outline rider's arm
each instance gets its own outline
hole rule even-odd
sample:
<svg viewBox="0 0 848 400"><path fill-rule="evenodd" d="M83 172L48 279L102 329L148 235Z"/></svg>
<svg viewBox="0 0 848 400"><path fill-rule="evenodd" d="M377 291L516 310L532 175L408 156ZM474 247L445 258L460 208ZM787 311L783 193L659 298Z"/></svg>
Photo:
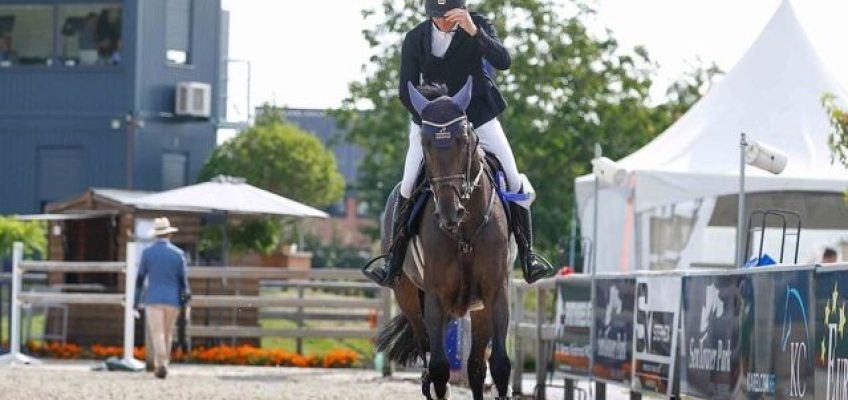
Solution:
<svg viewBox="0 0 848 400"><path fill-rule="evenodd" d="M421 73L420 52L416 45L420 39L417 35L407 34L402 45L400 76L398 88L401 102L408 109L412 116L415 123L420 125L420 118L411 103L409 95L407 82L411 82L415 87L420 84Z"/></svg>
<svg viewBox="0 0 848 400"><path fill-rule="evenodd" d="M501 70L508 70L511 64L511 58L507 50L501 42L496 32L488 18L478 14L473 17L475 23L478 27L478 31L474 38L477 42L486 60L495 68Z"/></svg>

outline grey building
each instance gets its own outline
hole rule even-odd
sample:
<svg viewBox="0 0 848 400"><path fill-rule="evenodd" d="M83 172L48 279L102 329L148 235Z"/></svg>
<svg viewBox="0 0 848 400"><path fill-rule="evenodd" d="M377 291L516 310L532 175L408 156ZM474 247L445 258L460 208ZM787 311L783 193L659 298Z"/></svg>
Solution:
<svg viewBox="0 0 848 400"><path fill-rule="evenodd" d="M219 0L0 0L0 183L0 214L41 212L46 203L78 194L92 186L139 190L161 190L192 183L216 142L216 128L225 110L218 99L225 98L221 77L226 76L228 17Z"/></svg>

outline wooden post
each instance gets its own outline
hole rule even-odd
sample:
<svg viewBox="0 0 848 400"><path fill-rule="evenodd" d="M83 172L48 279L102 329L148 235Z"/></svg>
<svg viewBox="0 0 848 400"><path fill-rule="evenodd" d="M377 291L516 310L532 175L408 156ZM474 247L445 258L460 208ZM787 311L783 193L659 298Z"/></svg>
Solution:
<svg viewBox="0 0 848 400"><path fill-rule="evenodd" d="M391 320L393 316L393 292L388 289L382 289L381 292L383 300L383 308L378 325L378 329L380 329L388 324ZM384 354L384 359L382 371L383 377L391 377L394 370L394 365Z"/></svg>
<svg viewBox="0 0 848 400"><path fill-rule="evenodd" d="M304 321L304 310L302 306L297 306L297 312L296 317L297 327L300 329L305 326ZM297 354L302 355L303 353L303 340L300 336L296 338L296 350ZM298 299L300 300L304 299L304 294L305 290L303 285L298 285L297 289L298 295Z"/></svg>
<svg viewBox="0 0 848 400"><path fill-rule="evenodd" d="M596 381L595 384L595 399L598 400L606 400L606 384L602 382Z"/></svg>
<svg viewBox="0 0 848 400"><path fill-rule="evenodd" d="M512 370L513 376L513 394L518 395L522 394L522 381L524 358L521 334L520 329L520 324L524 317L524 309L523 305L524 291L521 287L515 285L515 290L516 298L513 304L515 308L513 324L514 328L515 366Z"/></svg>
<svg viewBox="0 0 848 400"><path fill-rule="evenodd" d="M567 400L574 400L574 393L575 387L574 380L565 377L564 382L564 399ZM585 399L580 399L583 400Z"/></svg>
<svg viewBox="0 0 848 400"><path fill-rule="evenodd" d="M536 286L537 300L536 325L536 358L535 362L536 370L536 400L546 400L545 380L546 364L545 348L546 348L542 333L545 312L545 299L546 291L540 286Z"/></svg>

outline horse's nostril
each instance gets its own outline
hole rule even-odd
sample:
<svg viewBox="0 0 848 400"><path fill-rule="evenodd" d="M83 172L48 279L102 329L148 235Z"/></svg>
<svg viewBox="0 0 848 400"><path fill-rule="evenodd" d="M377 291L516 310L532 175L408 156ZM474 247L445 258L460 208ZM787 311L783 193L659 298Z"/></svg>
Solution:
<svg viewBox="0 0 848 400"><path fill-rule="evenodd" d="M466 211L467 210L463 207L459 207L457 211L457 217L460 221L461 220L465 217Z"/></svg>

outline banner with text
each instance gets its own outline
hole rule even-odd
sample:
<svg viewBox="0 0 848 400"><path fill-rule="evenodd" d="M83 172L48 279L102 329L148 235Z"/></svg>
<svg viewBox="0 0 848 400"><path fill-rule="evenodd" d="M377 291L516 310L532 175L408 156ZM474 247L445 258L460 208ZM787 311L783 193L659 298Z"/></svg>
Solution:
<svg viewBox="0 0 848 400"><path fill-rule="evenodd" d="M681 369L681 394L708 399L729 399L738 386L741 370L739 362L739 348L741 308L742 297L739 291L742 275L722 275L714 276L700 275L684 277L682 285L682 303Z"/></svg>
<svg viewBox="0 0 848 400"><path fill-rule="evenodd" d="M816 334L815 343L815 383L817 399L843 399L848 398L848 335L844 335L848 329L848 305L848 271L843 267L820 267L816 272L815 306L815 330Z"/></svg>
<svg viewBox="0 0 848 400"><path fill-rule="evenodd" d="M595 341L593 351L593 375L596 379L629 385L631 377L633 342L633 317L635 293L635 277L622 278L598 277L595 281L595 303L594 307Z"/></svg>
<svg viewBox="0 0 848 400"><path fill-rule="evenodd" d="M677 330L680 306L681 276L646 276L637 278L636 283L634 350L633 391L648 392L671 396L675 394L675 367L677 340Z"/></svg>
<svg viewBox="0 0 848 400"><path fill-rule="evenodd" d="M696 275L683 278L683 339L681 375L681 390L684 395L715 399L813 399L813 366L812 362L813 328L813 272L812 267L783 268L771 267L771 269L718 275Z"/></svg>
<svg viewBox="0 0 848 400"><path fill-rule="evenodd" d="M570 375L588 376L591 353L591 327L592 319L591 280L573 277L557 282L556 331L555 358L560 370Z"/></svg>
<svg viewBox="0 0 848 400"><path fill-rule="evenodd" d="M770 268L750 274L742 281L743 308L741 352L740 359L743 369L741 387L749 399L814 399L813 368L813 342L814 338L813 305L813 290L814 280L812 267L802 267L787 269Z"/></svg>

